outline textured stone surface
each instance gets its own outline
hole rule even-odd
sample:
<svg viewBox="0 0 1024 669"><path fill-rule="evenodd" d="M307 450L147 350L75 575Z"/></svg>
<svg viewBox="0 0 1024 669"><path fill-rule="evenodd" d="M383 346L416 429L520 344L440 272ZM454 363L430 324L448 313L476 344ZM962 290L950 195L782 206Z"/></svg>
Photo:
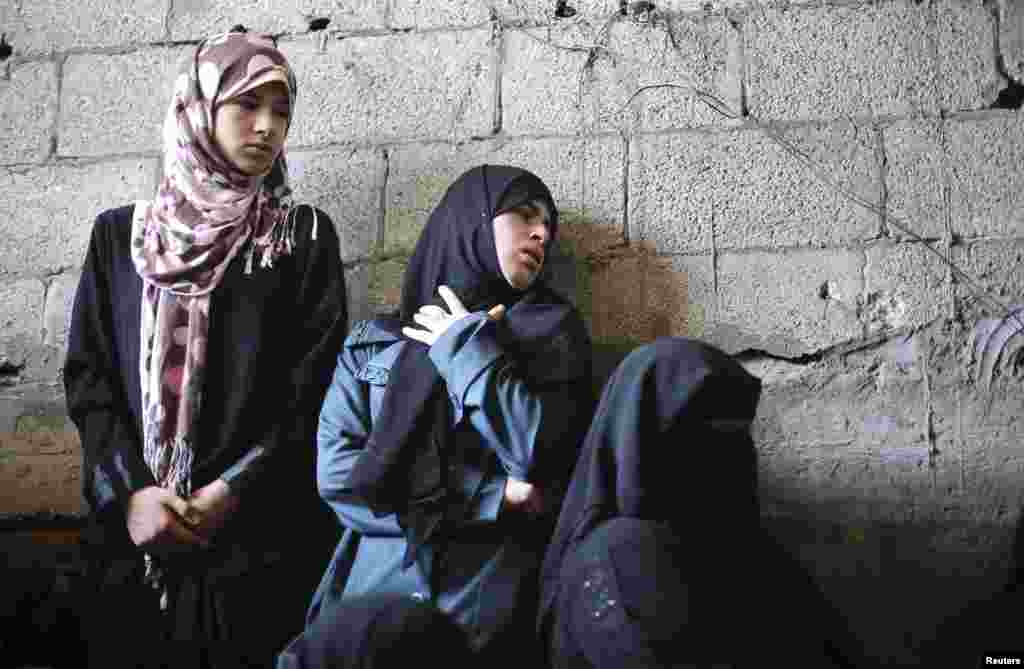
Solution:
<svg viewBox="0 0 1024 669"><path fill-rule="evenodd" d="M294 186L296 202L312 204L329 215L338 231L342 258L346 262L367 256L376 241L381 218L381 200L384 181L384 164L382 152L374 149L339 148L319 151L293 152L288 153L289 172Z"/></svg>
<svg viewBox="0 0 1024 669"><path fill-rule="evenodd" d="M81 273L72 271L63 273L51 279L48 283L46 291L45 307L43 317L42 341L44 345L58 348L62 350L66 346L72 308Z"/></svg>
<svg viewBox="0 0 1024 669"><path fill-rule="evenodd" d="M4 405L3 413L13 414L13 424L0 433L0 516L23 514L55 514L80 515L86 510L81 495L81 452L77 432L59 405L33 406L16 398L0 397L0 405Z"/></svg>
<svg viewBox="0 0 1024 669"><path fill-rule="evenodd" d="M1012 77L1019 83L1024 83L1024 3L1020 0L999 0L999 51L1007 74Z"/></svg>
<svg viewBox="0 0 1024 669"><path fill-rule="evenodd" d="M174 79L179 65L189 52L188 48L162 48L115 55L75 55L68 58L63 69L60 122L58 137L58 153L63 156L96 156L127 152L160 151L162 147L162 125L170 100Z"/></svg>
<svg viewBox="0 0 1024 669"><path fill-rule="evenodd" d="M568 0L568 6L576 12L571 17L559 18L553 13L557 3L548 0L491 0L488 4L493 8L503 22L514 24L562 24L570 22L584 22L590 25L600 25L617 14L619 3L615 0Z"/></svg>
<svg viewBox="0 0 1024 669"><path fill-rule="evenodd" d="M946 233L947 208L943 197L949 179L942 144L942 127L939 121L904 121L891 124L882 130L886 161L885 178L887 197L887 214L897 219L887 224L889 234L895 238L913 238L901 226L925 238L942 238Z"/></svg>
<svg viewBox="0 0 1024 669"><path fill-rule="evenodd" d="M877 215L847 200L816 176L814 172L758 130L697 135L688 134L644 137L631 155L630 184L630 226L662 251L678 253L710 249L713 237L718 248L780 247L810 244L820 246L845 244L872 237L878 233ZM793 128L782 137L794 147L815 160L827 177L873 202L879 202L879 187L872 132L844 124L834 126Z"/></svg>
<svg viewBox="0 0 1024 669"><path fill-rule="evenodd" d="M390 23L392 28L405 29L409 28L420 29L473 26L484 24L490 19L489 3L479 2L465 2L461 0L392 0L391 4Z"/></svg>
<svg viewBox="0 0 1024 669"><path fill-rule="evenodd" d="M710 289L713 279L712 265L710 256L670 257L657 256L641 243L601 253L582 268L579 304L590 325L592 338L599 343L622 343L634 346L664 336L699 336L703 334L709 305L714 307Z"/></svg>
<svg viewBox="0 0 1024 669"><path fill-rule="evenodd" d="M591 25L576 23L506 32L504 41L503 102L503 129L510 133L602 131L618 128L657 129L712 124L723 119L677 86L695 86L716 94L735 111L739 108L739 75L729 57L738 39L724 20L697 21L676 17L652 23L637 23L627 20ZM678 87L640 91L641 87L671 83ZM597 46L592 63L588 64L589 49Z"/></svg>
<svg viewBox="0 0 1024 669"><path fill-rule="evenodd" d="M584 107L587 101L582 86L581 74L588 58L588 51L580 45L590 45L593 38L590 30L575 24L554 25L548 29L510 30L505 32L502 40L503 64L501 87L502 113L502 130L511 134L545 133L576 134L580 132L585 121Z"/></svg>
<svg viewBox="0 0 1024 669"><path fill-rule="evenodd" d="M468 31L420 33L377 37L355 37L329 42L323 52L307 41L283 44L282 48L298 73L301 92L295 126L290 137L291 145L310 145L328 142L353 141L361 143L393 139L452 138L487 134L493 127L493 57L489 30Z"/></svg>
<svg viewBox="0 0 1024 669"><path fill-rule="evenodd" d="M998 70L996 43L996 19L991 10L982 3L967 2L963 0L944 0L936 4L938 85L942 109L955 111L987 108L995 99L1008 82Z"/></svg>
<svg viewBox="0 0 1024 669"><path fill-rule="evenodd" d="M928 7L907 2L893 2L867 6L778 9L752 12L744 26L748 57L748 92L752 113L766 119L800 119L893 114L899 115L934 112L937 105L929 40Z"/></svg>
<svg viewBox="0 0 1024 669"><path fill-rule="evenodd" d="M1017 308L1024 306L1024 239L980 241L971 243L954 257L960 267L976 282L977 286L1005 305ZM983 314L991 318L999 318L1003 316L1000 309L989 301L981 301L971 287L961 282L957 286L957 294L962 304L974 306L972 312Z"/></svg>
<svg viewBox="0 0 1024 669"><path fill-rule="evenodd" d="M169 0L88 0L84 2L68 0L50 0L45 2L3 2L0 6L0 25L16 55L32 55L50 52L62 52L70 49L148 43L160 40L164 37L163 23Z"/></svg>
<svg viewBox="0 0 1024 669"><path fill-rule="evenodd" d="M331 19L326 29L330 31L380 29L386 26L386 0L348 0L341 2L326 0L292 0L285 2L262 0L173 0L169 23L172 40L193 40L228 30L235 25L241 23L251 30L275 34L288 33L302 33L309 30L309 22L314 19Z"/></svg>
<svg viewBox="0 0 1024 669"><path fill-rule="evenodd" d="M861 336L861 328L856 315L856 301L862 290L863 255L858 252L839 250L829 251L796 251L785 253L756 252L740 254L724 253L718 259L719 326L715 336L729 352L751 348L786 356L807 354Z"/></svg>
<svg viewBox="0 0 1024 669"><path fill-rule="evenodd" d="M947 267L939 257L928 251L919 242L898 244L878 244L866 250L867 262L865 273L866 289L862 314L869 335L887 330L921 325L941 316L951 313L952 290L947 280ZM938 251L945 252L941 242L931 245Z"/></svg>
<svg viewBox="0 0 1024 669"><path fill-rule="evenodd" d="M349 326L360 320L372 318L374 314L369 299L369 280L370 272L367 265L358 265L346 269L345 273Z"/></svg>
<svg viewBox="0 0 1024 669"><path fill-rule="evenodd" d="M42 167L18 172L0 170L0 230L3 234L0 243L0 267L5 273L45 273L82 265L92 224L97 215L105 209L132 203L136 200L151 197L155 188L155 160L126 160L115 162L76 166L67 165Z"/></svg>
<svg viewBox="0 0 1024 669"><path fill-rule="evenodd" d="M974 120L952 121L948 123L951 182L950 205L953 229L957 234L968 237L987 235L1024 236L1024 170L1020 169L1024 161L1024 116L1017 114L994 114L990 117Z"/></svg>
<svg viewBox="0 0 1024 669"><path fill-rule="evenodd" d="M452 182L467 169L482 163L515 165L532 171L547 183L560 210L562 246L575 255L587 255L596 243L593 236L581 231L600 231L601 239L622 240L616 233L621 228L622 212L623 148L620 138L608 137L590 140L549 139L528 141L474 142L458 145L413 145L395 148L390 154L384 250L396 248L411 249L431 212ZM577 241L585 237L590 243Z"/></svg>
<svg viewBox="0 0 1024 669"><path fill-rule="evenodd" d="M41 326L45 289L45 285L37 279L24 279L8 282L0 282L0 304L4 305L0 319L0 366L7 365L21 366L25 365L33 349L39 345L41 337Z"/></svg>
<svg viewBox="0 0 1024 669"><path fill-rule="evenodd" d="M632 127L648 130L705 125L724 122L724 118L696 100L690 91L677 88L649 89L639 93L642 87L669 84L692 86L711 93L723 101L734 114L740 111L740 71L729 68L731 52L738 49L739 34L721 16L701 22L682 17L670 17L654 23L619 21L610 26L607 40L610 52L599 54L587 79L585 90L589 99L587 125L601 130L611 127Z"/></svg>
<svg viewBox="0 0 1024 669"><path fill-rule="evenodd" d="M31 62L11 67L8 76L0 79L0 162L8 164L42 161L49 152L54 125L57 96L56 65L50 62Z"/></svg>

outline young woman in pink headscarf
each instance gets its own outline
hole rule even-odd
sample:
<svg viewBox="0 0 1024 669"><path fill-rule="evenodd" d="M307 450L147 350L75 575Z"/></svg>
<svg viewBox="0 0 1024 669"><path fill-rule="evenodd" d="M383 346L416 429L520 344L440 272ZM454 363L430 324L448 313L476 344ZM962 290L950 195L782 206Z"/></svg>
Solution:
<svg viewBox="0 0 1024 669"><path fill-rule="evenodd" d="M304 609L336 536L315 492L316 418L347 323L344 279L335 227L322 211L292 204L283 147L294 113L297 80L272 38L237 28L202 42L178 73L164 127L164 176L153 199L101 213L96 221L74 305L64 377L69 414L82 435L84 492L91 509L87 542L92 560L90 603L84 622L92 666L240 666L269 664L275 651L302 626Z"/></svg>

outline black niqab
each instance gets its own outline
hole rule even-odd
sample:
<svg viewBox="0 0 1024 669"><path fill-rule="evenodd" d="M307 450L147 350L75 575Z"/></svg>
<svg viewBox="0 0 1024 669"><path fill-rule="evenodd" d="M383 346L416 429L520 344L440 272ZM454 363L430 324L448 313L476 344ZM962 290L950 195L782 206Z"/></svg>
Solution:
<svg viewBox="0 0 1024 669"><path fill-rule="evenodd" d="M431 215L405 271L399 315L376 320L385 329L400 336L402 326L415 326L411 317L425 304L445 305L436 294L439 285L449 285L471 313L504 304L508 311L500 326L501 342L508 355L519 358L548 343L579 316L571 304L551 290L540 277L525 291L515 290L500 272L492 220L499 212L520 204L524 197L540 199L549 206L549 245L557 233L557 212L548 188L535 175L516 167L484 165L471 169L454 182ZM452 437L450 406L444 382L428 355L429 347L415 340L407 340L392 369L392 375L401 382L387 385L381 410L362 454L356 462L347 482L355 495L364 500L377 515L396 513L410 543L405 558L406 567L413 562L418 548L433 535L445 520L445 513L460 513L448 503L445 477L448 446Z"/></svg>
<svg viewBox="0 0 1024 669"><path fill-rule="evenodd" d="M745 371L735 360L713 347L690 339L662 338L627 355L607 383L585 441L542 568L540 622L541 626L557 593L559 572L568 552L600 524L612 518L623 517L664 522L690 533L694 522L722 524L740 536L754 532L758 522L756 458L749 432L760 394L760 381ZM700 509L713 503L714 514Z"/></svg>

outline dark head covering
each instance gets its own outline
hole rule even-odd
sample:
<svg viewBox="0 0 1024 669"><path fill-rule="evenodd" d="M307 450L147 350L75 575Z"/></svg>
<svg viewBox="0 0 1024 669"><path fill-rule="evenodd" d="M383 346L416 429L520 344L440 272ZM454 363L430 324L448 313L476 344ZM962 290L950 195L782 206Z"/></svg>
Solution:
<svg viewBox="0 0 1024 669"><path fill-rule="evenodd" d="M760 381L745 371L735 360L711 346L689 339L663 338L629 353L607 383L585 441L542 568L540 623L544 621L558 592L559 576L567 554L603 522L619 517L663 522L685 536L704 537L699 524L724 528L729 533L748 536L758 524L756 459L749 431L760 394Z"/></svg>
<svg viewBox="0 0 1024 669"><path fill-rule="evenodd" d="M439 285L449 285L471 313L504 304L509 310L498 328L503 351L517 359L525 359L556 343L556 338L568 332L578 341L585 329L575 308L539 278L524 291L514 289L501 274L495 242L493 219L500 212L534 199L544 202L549 210L549 245L557 233L557 212L549 190L537 176L516 167L482 165L469 170L453 183L431 215L405 271L399 315L376 320L379 326L400 336L402 325L414 325L412 317L425 303L444 304L435 294ZM378 516L396 512L409 540L405 563L410 565L418 547L434 533L451 507L447 499L446 460L452 420L446 386L429 357L427 345L408 339L391 372L401 383L389 384L382 401L382 406L364 450L353 467L347 483L355 495L363 499ZM559 381L558 374L571 379L589 372L587 351L552 367L548 381Z"/></svg>
<svg viewBox="0 0 1024 669"><path fill-rule="evenodd" d="M410 658L422 657L426 653L439 653L451 667L470 666L472 656L467 637L454 621L432 605L396 595L386 596L381 595L347 600L324 609L308 629L279 656L277 669L395 669L410 665Z"/></svg>

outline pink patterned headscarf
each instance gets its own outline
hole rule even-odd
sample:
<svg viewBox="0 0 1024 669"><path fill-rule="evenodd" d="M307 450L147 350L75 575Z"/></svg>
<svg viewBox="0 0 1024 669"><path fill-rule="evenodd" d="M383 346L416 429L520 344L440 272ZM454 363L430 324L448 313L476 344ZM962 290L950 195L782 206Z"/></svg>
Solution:
<svg viewBox="0 0 1024 669"><path fill-rule="evenodd" d="M261 267L272 267L275 258L292 250L291 197L283 151L266 176L246 176L224 154L214 138L214 118L220 104L264 83L277 80L289 88L289 122L296 94L296 80L286 60L269 37L253 33L230 32L205 40L180 70L164 125L164 176L154 200L137 203L133 215L132 258L143 283L140 364L144 436L144 458L158 484L186 497L191 493L191 471L206 357L211 292L218 286L229 264L240 253L246 253L246 274L252 271L253 254L259 254Z"/></svg>

